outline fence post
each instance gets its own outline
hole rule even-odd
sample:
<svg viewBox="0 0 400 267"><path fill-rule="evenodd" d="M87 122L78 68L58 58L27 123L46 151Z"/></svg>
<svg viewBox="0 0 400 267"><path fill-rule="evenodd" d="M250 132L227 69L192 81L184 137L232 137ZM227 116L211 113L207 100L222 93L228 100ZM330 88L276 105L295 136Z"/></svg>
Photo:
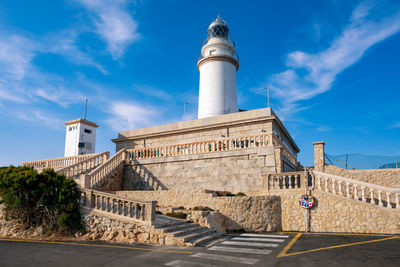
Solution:
<svg viewBox="0 0 400 267"><path fill-rule="evenodd" d="M321 141L323 142L315 142L313 143L314 147L314 169L318 171L323 171L325 163L325 157L324 148L325 142Z"/></svg>

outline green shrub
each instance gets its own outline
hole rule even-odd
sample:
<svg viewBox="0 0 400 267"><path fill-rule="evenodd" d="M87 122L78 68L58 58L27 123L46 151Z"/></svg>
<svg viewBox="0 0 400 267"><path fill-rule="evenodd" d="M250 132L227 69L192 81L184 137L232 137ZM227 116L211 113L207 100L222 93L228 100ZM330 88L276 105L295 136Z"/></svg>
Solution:
<svg viewBox="0 0 400 267"><path fill-rule="evenodd" d="M212 208L200 206L197 206L193 208L193 210L198 211L214 211Z"/></svg>
<svg viewBox="0 0 400 267"><path fill-rule="evenodd" d="M242 192L239 192L235 195L238 196L245 196L247 195Z"/></svg>
<svg viewBox="0 0 400 267"><path fill-rule="evenodd" d="M14 220L24 225L28 228L43 225L48 230L60 232L82 230L81 216L79 206L79 201L80 193L74 180L68 179L64 176L58 175L53 169L46 169L40 174L32 168L28 167L15 167L11 166L0 170L0 191L1 203L4 203L4 215L7 220Z"/></svg>
<svg viewBox="0 0 400 267"><path fill-rule="evenodd" d="M181 219L185 219L187 218L187 214L186 214L182 212L174 212L170 213L166 213L165 215L171 217Z"/></svg>
<svg viewBox="0 0 400 267"><path fill-rule="evenodd" d="M228 191L216 191L217 196L235 196L235 195Z"/></svg>

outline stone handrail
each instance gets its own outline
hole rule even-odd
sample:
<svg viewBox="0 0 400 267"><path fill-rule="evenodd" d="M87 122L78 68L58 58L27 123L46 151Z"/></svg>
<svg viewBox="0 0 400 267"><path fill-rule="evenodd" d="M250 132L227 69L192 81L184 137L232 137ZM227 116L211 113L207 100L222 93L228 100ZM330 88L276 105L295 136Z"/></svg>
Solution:
<svg viewBox="0 0 400 267"><path fill-rule="evenodd" d="M317 171L312 171L314 183L313 182L314 187L320 190L345 197L366 202L386 208L400 210L399 195L400 197L400 188L391 188L373 184L360 181Z"/></svg>
<svg viewBox="0 0 400 267"><path fill-rule="evenodd" d="M94 168L100 165L110 158L110 151L107 151L102 153L96 154L90 158L81 161L71 165L55 171L59 174L64 175L69 178L76 176Z"/></svg>
<svg viewBox="0 0 400 267"><path fill-rule="evenodd" d="M203 153L223 151L229 151L246 148L251 148L267 146L272 144L272 134L259 134L257 135L238 137L223 138L215 140L200 141L196 142L166 146L146 148L127 149L127 159L135 159L152 158L182 155L196 154Z"/></svg>
<svg viewBox="0 0 400 267"><path fill-rule="evenodd" d="M88 209L92 209L112 215L118 215L128 219L150 223L155 221L155 217L156 205L157 201L140 201L122 197L116 196L116 195L93 190L81 189L81 196L80 201L81 207Z"/></svg>
<svg viewBox="0 0 400 267"><path fill-rule="evenodd" d="M84 175L85 174L82 174L80 179L81 183L81 188L92 188L97 184L100 182L110 174L117 168L122 165L124 161L126 158L126 149L122 149L102 164L88 174Z"/></svg>
<svg viewBox="0 0 400 267"><path fill-rule="evenodd" d="M296 172L289 172L274 174L269 174L267 178L267 187L268 191L272 190L291 189L297 189L304 188L305 176L305 175L304 171L300 171ZM310 184L310 178L309 176L309 186Z"/></svg>
<svg viewBox="0 0 400 267"><path fill-rule="evenodd" d="M57 158L41 160L34 161L22 162L22 166L26 166L36 168L34 169L41 170L47 168L59 169L62 168L72 165L76 163L87 159L99 154L100 153L94 153L92 154L88 154L76 156L66 157Z"/></svg>

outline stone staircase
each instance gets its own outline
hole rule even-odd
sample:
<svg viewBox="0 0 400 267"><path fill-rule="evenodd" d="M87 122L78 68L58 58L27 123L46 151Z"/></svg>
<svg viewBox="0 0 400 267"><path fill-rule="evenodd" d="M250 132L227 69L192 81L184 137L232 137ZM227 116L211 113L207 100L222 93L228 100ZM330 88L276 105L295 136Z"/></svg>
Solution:
<svg viewBox="0 0 400 267"><path fill-rule="evenodd" d="M155 222L153 226L154 230L161 232L166 236L166 245L191 246L203 246L221 237L223 235L216 232L215 230L200 226L196 224L183 220L169 217L157 214Z"/></svg>

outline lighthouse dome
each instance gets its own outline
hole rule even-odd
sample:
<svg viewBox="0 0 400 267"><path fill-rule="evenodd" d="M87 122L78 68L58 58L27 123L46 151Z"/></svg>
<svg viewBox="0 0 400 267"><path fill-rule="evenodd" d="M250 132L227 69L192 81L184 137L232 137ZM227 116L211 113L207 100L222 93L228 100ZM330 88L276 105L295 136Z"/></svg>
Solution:
<svg viewBox="0 0 400 267"><path fill-rule="evenodd" d="M218 15L217 19L210 24L207 30L207 40L209 40L216 37L218 38L222 38L228 40L229 40L229 29L226 22L219 16Z"/></svg>

